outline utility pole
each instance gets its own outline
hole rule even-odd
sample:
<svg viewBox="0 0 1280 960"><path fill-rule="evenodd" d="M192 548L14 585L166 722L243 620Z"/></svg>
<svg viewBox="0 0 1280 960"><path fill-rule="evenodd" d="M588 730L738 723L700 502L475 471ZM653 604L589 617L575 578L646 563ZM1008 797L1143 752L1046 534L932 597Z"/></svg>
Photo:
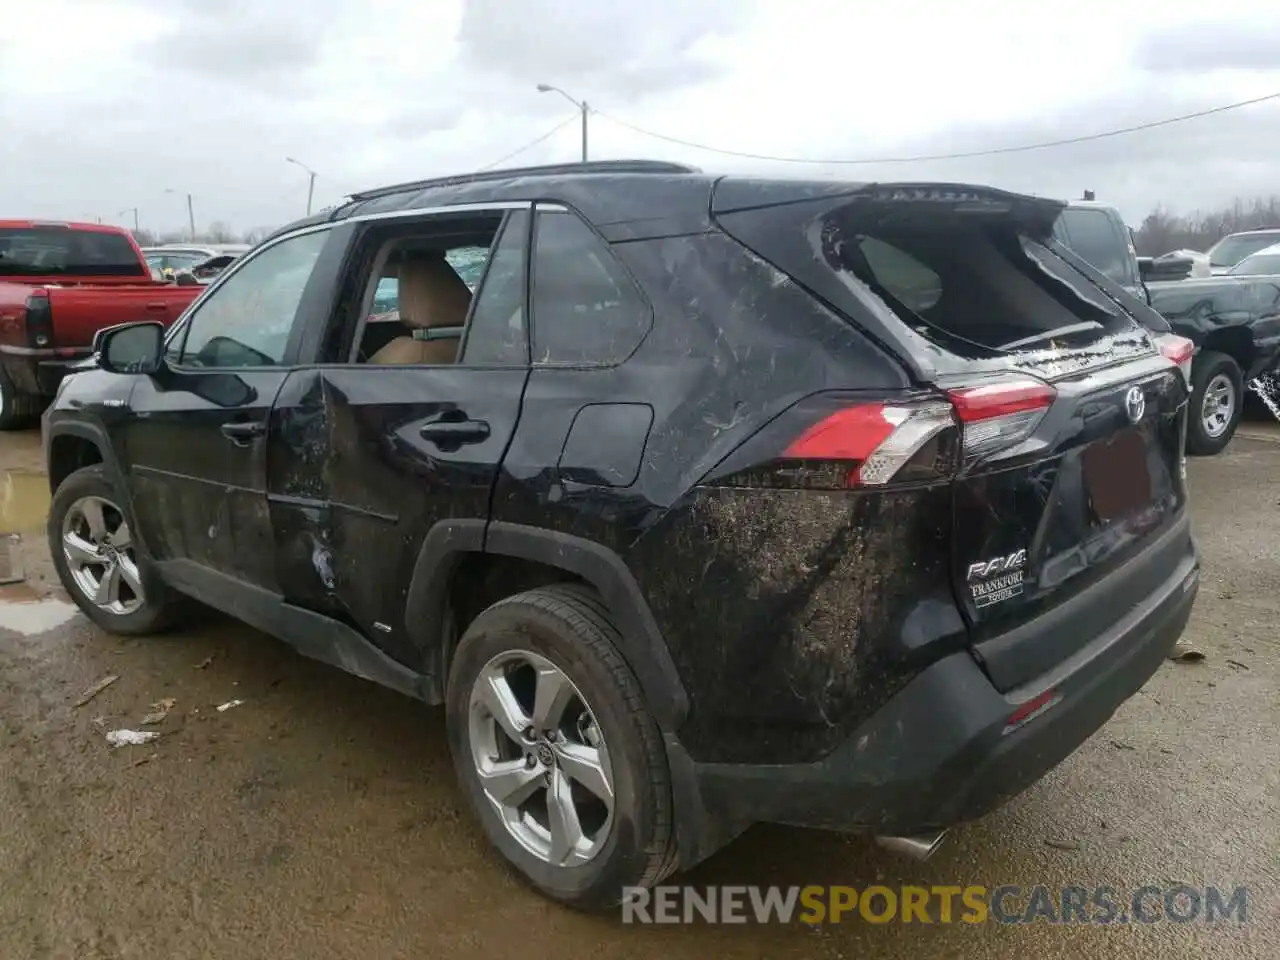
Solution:
<svg viewBox="0 0 1280 960"><path fill-rule="evenodd" d="M306 211L307 216L311 216L314 191L314 186L317 175L317 173L308 166L298 160L291 157L285 157L286 162L292 163L305 171L309 177Z"/></svg>
<svg viewBox="0 0 1280 960"><path fill-rule="evenodd" d="M187 204L188 215L191 240L195 242L196 236L196 230L193 206L193 195L188 191L185 195ZM179 192L171 188L165 188L164 193L169 194Z"/></svg>
<svg viewBox="0 0 1280 960"><path fill-rule="evenodd" d="M581 161L585 164L588 160L588 120L590 109L586 101L579 101L560 88L546 84L538 84L536 88L539 92L554 92L559 94L580 110L581 114Z"/></svg>

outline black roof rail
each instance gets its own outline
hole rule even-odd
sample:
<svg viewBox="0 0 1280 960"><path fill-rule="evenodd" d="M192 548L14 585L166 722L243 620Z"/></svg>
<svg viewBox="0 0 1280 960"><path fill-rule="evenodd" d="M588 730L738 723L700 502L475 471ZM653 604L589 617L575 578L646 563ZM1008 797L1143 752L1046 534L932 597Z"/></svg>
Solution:
<svg viewBox="0 0 1280 960"><path fill-rule="evenodd" d="M435 187L504 180L522 177L542 177L589 174L693 174L702 172L700 168L689 165L663 161L641 160L605 160L510 168L459 174L398 184L362 191L349 195L351 201L369 200L401 193Z"/></svg>

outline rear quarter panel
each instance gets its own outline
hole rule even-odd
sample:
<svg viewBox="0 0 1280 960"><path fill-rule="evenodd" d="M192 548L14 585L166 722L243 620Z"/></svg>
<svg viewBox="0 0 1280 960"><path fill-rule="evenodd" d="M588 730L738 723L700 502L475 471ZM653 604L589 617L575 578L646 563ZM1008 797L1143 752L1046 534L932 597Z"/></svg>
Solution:
<svg viewBox="0 0 1280 960"><path fill-rule="evenodd" d="M605 545L622 558L648 601L690 697L690 713L680 737L698 761L808 760L823 753L942 649L961 649L966 637L947 579L950 495L945 486L896 495L729 489L701 486L701 481L731 452L799 399L826 389L859 389L880 395L911 388L903 367L776 269L721 233L614 243L613 250L642 285L654 311L653 328L635 353L615 368L533 368L518 425L495 488L493 520L554 529ZM583 469L564 469L575 458L574 423L602 404L628 405L631 450L622 450L616 435L593 454L613 457L595 480Z"/></svg>

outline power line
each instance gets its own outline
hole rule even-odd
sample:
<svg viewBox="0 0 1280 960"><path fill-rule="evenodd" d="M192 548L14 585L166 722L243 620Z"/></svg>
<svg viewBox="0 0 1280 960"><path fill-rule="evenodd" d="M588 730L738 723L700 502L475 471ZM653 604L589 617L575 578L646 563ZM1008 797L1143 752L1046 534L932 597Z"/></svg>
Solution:
<svg viewBox="0 0 1280 960"><path fill-rule="evenodd" d="M543 142L569 124L577 121L580 117L576 114L567 118L537 138L493 162L479 168L480 171L492 169Z"/></svg>
<svg viewBox="0 0 1280 960"><path fill-rule="evenodd" d="M789 163L843 165L856 165L904 163L973 158L1025 152L1098 140L1142 131L1201 118L1280 98L1280 90L1263 96L1178 116L1091 134L1029 144L965 152L899 157L844 159L815 159L775 156L724 149L671 136L646 129L593 108L596 114L637 133L674 144L729 156L766 161Z"/></svg>

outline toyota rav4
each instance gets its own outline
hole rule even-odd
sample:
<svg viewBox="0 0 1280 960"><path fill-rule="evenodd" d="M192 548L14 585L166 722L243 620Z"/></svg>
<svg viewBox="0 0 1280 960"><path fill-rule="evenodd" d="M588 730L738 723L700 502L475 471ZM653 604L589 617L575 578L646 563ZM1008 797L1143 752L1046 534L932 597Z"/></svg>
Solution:
<svg viewBox="0 0 1280 960"><path fill-rule="evenodd" d="M544 894L578 906L603 906L700 860L758 820L872 833L890 845L928 853L948 826L980 816L1031 784L1074 750L1152 675L1186 625L1199 580L1183 473L1190 348L1150 309L1053 239L1060 203L975 186L781 181L711 176L677 164L631 161L483 173L375 189L278 232L222 273L167 333L158 322L118 326L98 336L96 366L67 379L43 422L53 503L47 532L61 581L90 619L116 634L147 634L173 623L191 597L276 635L306 654L431 704L442 704L460 787L495 848ZM398 280L397 312L376 313L374 297L384 278ZM453 264L481 264L468 284Z"/></svg>

